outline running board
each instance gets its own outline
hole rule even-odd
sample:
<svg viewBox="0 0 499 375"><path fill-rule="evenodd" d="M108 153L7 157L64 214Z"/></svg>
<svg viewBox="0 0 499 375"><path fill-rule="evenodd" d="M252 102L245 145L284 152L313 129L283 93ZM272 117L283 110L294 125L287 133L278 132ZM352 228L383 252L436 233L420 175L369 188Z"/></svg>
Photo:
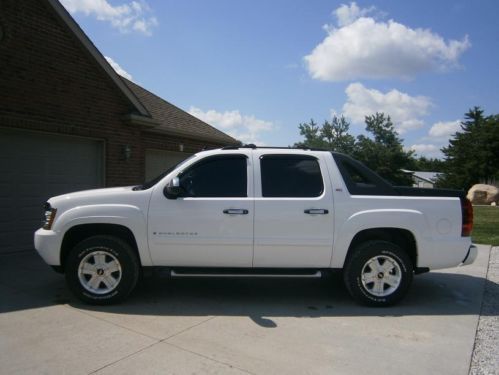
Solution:
<svg viewBox="0 0 499 375"><path fill-rule="evenodd" d="M287 272L284 270L266 272L260 269L253 271L236 271L232 270L224 272L218 272L221 270L208 270L205 269L201 270L170 270L170 276L178 278L185 277L219 277L242 278L318 278L322 277L322 272L317 270L300 272Z"/></svg>

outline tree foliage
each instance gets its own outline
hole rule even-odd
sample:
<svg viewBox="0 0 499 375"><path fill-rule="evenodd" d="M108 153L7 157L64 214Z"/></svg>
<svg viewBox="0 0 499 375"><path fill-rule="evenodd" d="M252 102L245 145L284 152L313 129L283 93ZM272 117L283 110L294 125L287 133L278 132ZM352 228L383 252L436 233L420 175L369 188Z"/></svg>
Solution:
<svg viewBox="0 0 499 375"><path fill-rule="evenodd" d="M342 116L334 116L330 122L326 120L320 127L313 119L308 123L303 123L299 125L300 134L304 137L304 141L296 144L295 147L302 147L319 148L349 154L356 158L394 184L406 185L412 182L411 177L400 171L404 168L408 169L415 165L412 151L404 151L402 141L398 136L390 117L381 112L365 118L366 124L366 130L371 137L360 135L356 138L349 134L350 123Z"/></svg>
<svg viewBox="0 0 499 375"><path fill-rule="evenodd" d="M342 116L333 116L332 121L324 121L323 126L318 126L312 118L309 123L303 123L299 125L300 134L306 139L302 142L296 143L294 147L305 147L325 149L345 153L352 153L355 145L355 138L348 133L349 129L349 122Z"/></svg>
<svg viewBox="0 0 499 375"><path fill-rule="evenodd" d="M461 130L456 133L450 141L448 146L441 149L445 156L444 170L445 174L438 182L439 186L451 187L462 189L469 189L474 184L482 182L486 183L499 181L499 115L484 116L484 111L479 107L474 107L465 114L465 118L461 125Z"/></svg>
<svg viewBox="0 0 499 375"><path fill-rule="evenodd" d="M441 172L443 171L445 167L445 163L443 160L434 158L428 158L424 156L422 156L414 160L415 165L414 168L415 171L434 172Z"/></svg>
<svg viewBox="0 0 499 375"><path fill-rule="evenodd" d="M410 169L414 164L413 151L405 151L402 144L403 140L398 136L390 117L381 112L365 117L366 130L373 138L362 135L358 135L355 149L353 156L367 166L392 183L400 185L411 185L412 179L409 175L401 171L403 169Z"/></svg>
<svg viewBox="0 0 499 375"><path fill-rule="evenodd" d="M350 123L342 116L334 116L331 121L326 121L320 126L312 120L308 123L299 124L300 134L304 137L304 141L294 145L302 147L320 148L345 153L351 155L375 171L390 182L401 185L411 184L411 177L400 170L404 169L418 171L444 172L437 182L437 186L461 189L468 189L475 183L499 183L499 115L485 116L483 110L479 107L474 107L467 112L461 125L461 130L452 136L448 146L441 149L445 156L444 160L422 157L416 158L413 152L404 150L402 140L398 135L389 116L379 113L365 117L367 135L360 135L355 138L349 132Z"/></svg>

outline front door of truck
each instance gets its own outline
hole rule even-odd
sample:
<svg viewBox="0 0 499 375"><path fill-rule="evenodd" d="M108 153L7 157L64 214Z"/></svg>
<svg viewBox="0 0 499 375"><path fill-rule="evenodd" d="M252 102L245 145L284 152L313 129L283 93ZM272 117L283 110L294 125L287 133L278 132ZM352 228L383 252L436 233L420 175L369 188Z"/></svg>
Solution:
<svg viewBox="0 0 499 375"><path fill-rule="evenodd" d="M208 156L174 173L174 177L178 177L182 193L177 199L167 199L163 193L164 184L155 188L150 203L148 223L148 238L153 265L170 266L213 267L251 267L253 251L253 224L254 206L252 186L253 171L250 158L244 153L225 153L221 155Z"/></svg>

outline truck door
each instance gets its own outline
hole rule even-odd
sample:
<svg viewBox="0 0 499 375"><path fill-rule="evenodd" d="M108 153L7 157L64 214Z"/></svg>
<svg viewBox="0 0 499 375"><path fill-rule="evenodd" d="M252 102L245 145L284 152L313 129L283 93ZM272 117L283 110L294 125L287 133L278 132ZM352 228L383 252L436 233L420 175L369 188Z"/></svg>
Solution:
<svg viewBox="0 0 499 375"><path fill-rule="evenodd" d="M154 265L169 266L224 267L251 267L253 251L253 221L254 213L253 188L253 173L251 160L245 153L229 154L208 156L186 167L175 175L179 180L183 193L176 199L167 199L163 193L164 186L159 186L153 193L149 207L148 229L149 247Z"/></svg>
<svg viewBox="0 0 499 375"><path fill-rule="evenodd" d="M256 150L253 154L255 169L255 228L253 267L329 267L332 255L333 237L333 201L329 174L324 161L312 154L300 153L267 153L262 150Z"/></svg>

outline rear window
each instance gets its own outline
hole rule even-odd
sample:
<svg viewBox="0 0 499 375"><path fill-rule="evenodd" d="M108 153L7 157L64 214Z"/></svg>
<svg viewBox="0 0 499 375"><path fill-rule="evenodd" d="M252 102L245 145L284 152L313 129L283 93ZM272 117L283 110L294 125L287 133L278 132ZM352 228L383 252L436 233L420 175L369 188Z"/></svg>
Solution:
<svg viewBox="0 0 499 375"><path fill-rule="evenodd" d="M381 177L358 161L342 154L333 153L333 157L344 180L350 194L355 195L399 195L396 191L393 186Z"/></svg>
<svg viewBox="0 0 499 375"><path fill-rule="evenodd" d="M324 189L323 180L318 162L316 158L310 156L292 155L263 155L260 161L262 180L262 197L317 197L323 194Z"/></svg>

